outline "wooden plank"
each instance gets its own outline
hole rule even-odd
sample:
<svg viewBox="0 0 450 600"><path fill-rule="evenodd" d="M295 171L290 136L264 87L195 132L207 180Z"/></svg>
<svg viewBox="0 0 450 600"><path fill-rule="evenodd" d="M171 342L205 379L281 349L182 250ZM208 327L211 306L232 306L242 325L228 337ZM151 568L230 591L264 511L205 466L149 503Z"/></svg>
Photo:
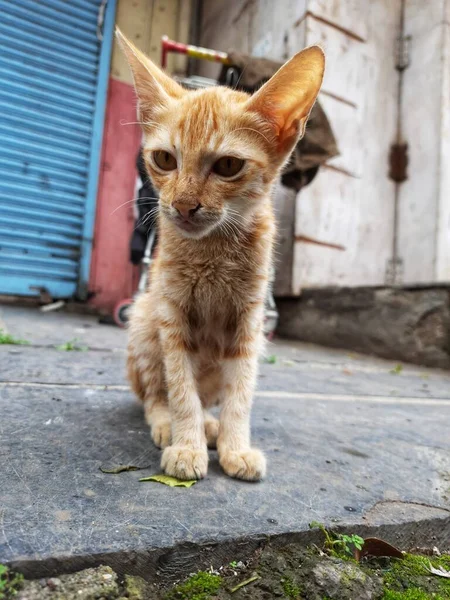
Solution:
<svg viewBox="0 0 450 600"><path fill-rule="evenodd" d="M179 5L178 0L154 0L152 8L151 28L149 32L150 36L150 43L149 56L156 64L161 65L161 39L163 35L167 35L170 39L176 39L178 24ZM169 53L167 63L167 69L170 74L174 71L176 56Z"/></svg>
<svg viewBox="0 0 450 600"><path fill-rule="evenodd" d="M407 284L428 283L435 281L436 273L436 238L439 215L438 211L440 187L440 161L441 147L438 141L441 135L442 54L443 26L436 23L438 18L435 2L428 3L433 10L427 11L420 0L406 0L405 32L414 37L410 49L410 65L403 73L403 89L401 107L403 138L408 143L409 151L408 179L399 186L399 218L397 235L399 255L403 262L403 282Z"/></svg>
<svg viewBox="0 0 450 600"><path fill-rule="evenodd" d="M167 35L176 39L179 28L179 0L119 0L116 15L116 23L127 37L140 49L148 55L158 66L161 61L161 35ZM115 41L113 48L111 67L111 75L122 82L132 84L132 76L124 55ZM172 71L175 65L175 58L171 55L168 62L168 70ZM190 0L183 0L184 10L190 5Z"/></svg>
<svg viewBox="0 0 450 600"><path fill-rule="evenodd" d="M368 3L360 0L309 0L307 7L308 13L315 15L340 28L347 31L352 35L357 36L363 40L366 40L368 35L367 26L368 21L367 18L369 8Z"/></svg>
<svg viewBox="0 0 450 600"><path fill-rule="evenodd" d="M192 11L192 0L178 0L179 10L177 20L177 29L176 40L183 43L190 43L193 41L189 39L190 33ZM184 55L174 55L174 73L181 75L186 74L187 68L187 57Z"/></svg>
<svg viewBox="0 0 450 600"><path fill-rule="evenodd" d="M150 44L149 33L151 29L152 7L152 0L118 0L116 15L116 24L129 39L143 51L148 53L150 49ZM117 42L115 41L113 47L111 66L111 75L116 79L124 83L133 84L131 73L126 59Z"/></svg>

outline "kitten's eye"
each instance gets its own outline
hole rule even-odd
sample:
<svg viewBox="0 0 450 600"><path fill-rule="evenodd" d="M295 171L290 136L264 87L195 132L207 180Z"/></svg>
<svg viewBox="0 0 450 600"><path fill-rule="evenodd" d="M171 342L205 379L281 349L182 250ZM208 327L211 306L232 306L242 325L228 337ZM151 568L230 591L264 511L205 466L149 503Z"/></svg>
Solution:
<svg viewBox="0 0 450 600"><path fill-rule="evenodd" d="M173 155L166 151L158 150L153 152L152 156L155 163L159 168L165 171L171 171L177 169L177 163L176 159Z"/></svg>
<svg viewBox="0 0 450 600"><path fill-rule="evenodd" d="M238 174L242 169L244 165L245 161L241 159L234 157L230 156L226 156L221 158L215 162L212 169L214 173L218 174L222 177L229 178L234 176Z"/></svg>

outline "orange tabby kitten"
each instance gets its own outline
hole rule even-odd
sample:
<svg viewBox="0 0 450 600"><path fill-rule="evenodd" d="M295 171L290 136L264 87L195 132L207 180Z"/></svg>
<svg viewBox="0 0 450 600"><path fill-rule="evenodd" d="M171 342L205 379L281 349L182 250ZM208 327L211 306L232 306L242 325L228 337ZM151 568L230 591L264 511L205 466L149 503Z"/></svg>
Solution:
<svg viewBox="0 0 450 600"><path fill-rule="evenodd" d="M311 47L295 55L253 96L222 87L187 92L163 72L118 32L118 37L132 69L139 105L139 114L145 136L144 153L148 172L160 195L158 224L160 233L159 252L152 269L149 290L137 299L130 318L128 372L133 389L143 403L154 443L164 449L161 466L167 474L183 479L203 478L207 473L208 459L207 447L217 447L221 466L228 475L247 480L258 480L265 476L266 462L263 454L250 444L250 413L263 337L262 331L265 299L275 228L271 199L272 187L302 133L322 82L325 56L319 47ZM219 422L208 412L208 408L218 404L222 406Z"/></svg>

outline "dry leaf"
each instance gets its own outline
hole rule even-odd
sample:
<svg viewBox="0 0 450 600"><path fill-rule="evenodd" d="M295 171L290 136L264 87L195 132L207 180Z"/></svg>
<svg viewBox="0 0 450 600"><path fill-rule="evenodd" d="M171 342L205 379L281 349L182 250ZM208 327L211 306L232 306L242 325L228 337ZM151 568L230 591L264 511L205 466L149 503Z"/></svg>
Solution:
<svg viewBox="0 0 450 600"><path fill-rule="evenodd" d="M151 476L138 479L141 482L155 481L171 487L184 487L189 488L198 482L195 480L180 480L176 478L162 474L160 474Z"/></svg>
<svg viewBox="0 0 450 600"><path fill-rule="evenodd" d="M429 562L429 572L435 575L446 578L450 579L450 571L449 571L445 569L441 566L437 570L436 568L432 566L431 562Z"/></svg>
<svg viewBox="0 0 450 600"><path fill-rule="evenodd" d="M148 468L152 465L142 466L142 467L131 465L118 465L118 466L110 468L111 469L103 468L101 465L99 468L102 473L109 474L118 474L122 472L128 471L132 471L143 470Z"/></svg>
<svg viewBox="0 0 450 600"><path fill-rule="evenodd" d="M403 553L397 548L388 543L383 540L376 538L365 538L363 546L361 550L355 550L355 557L357 561L368 555L378 557L392 557L402 559L404 558Z"/></svg>

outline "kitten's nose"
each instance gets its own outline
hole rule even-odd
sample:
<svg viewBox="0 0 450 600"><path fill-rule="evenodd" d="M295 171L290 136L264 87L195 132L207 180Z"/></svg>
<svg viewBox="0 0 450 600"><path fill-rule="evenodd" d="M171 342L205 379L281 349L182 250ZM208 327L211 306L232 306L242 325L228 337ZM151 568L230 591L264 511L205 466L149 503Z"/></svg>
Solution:
<svg viewBox="0 0 450 600"><path fill-rule="evenodd" d="M186 219L192 218L195 213L202 207L200 203L193 207L189 204L184 203L179 201L175 201L171 204L183 218Z"/></svg>

